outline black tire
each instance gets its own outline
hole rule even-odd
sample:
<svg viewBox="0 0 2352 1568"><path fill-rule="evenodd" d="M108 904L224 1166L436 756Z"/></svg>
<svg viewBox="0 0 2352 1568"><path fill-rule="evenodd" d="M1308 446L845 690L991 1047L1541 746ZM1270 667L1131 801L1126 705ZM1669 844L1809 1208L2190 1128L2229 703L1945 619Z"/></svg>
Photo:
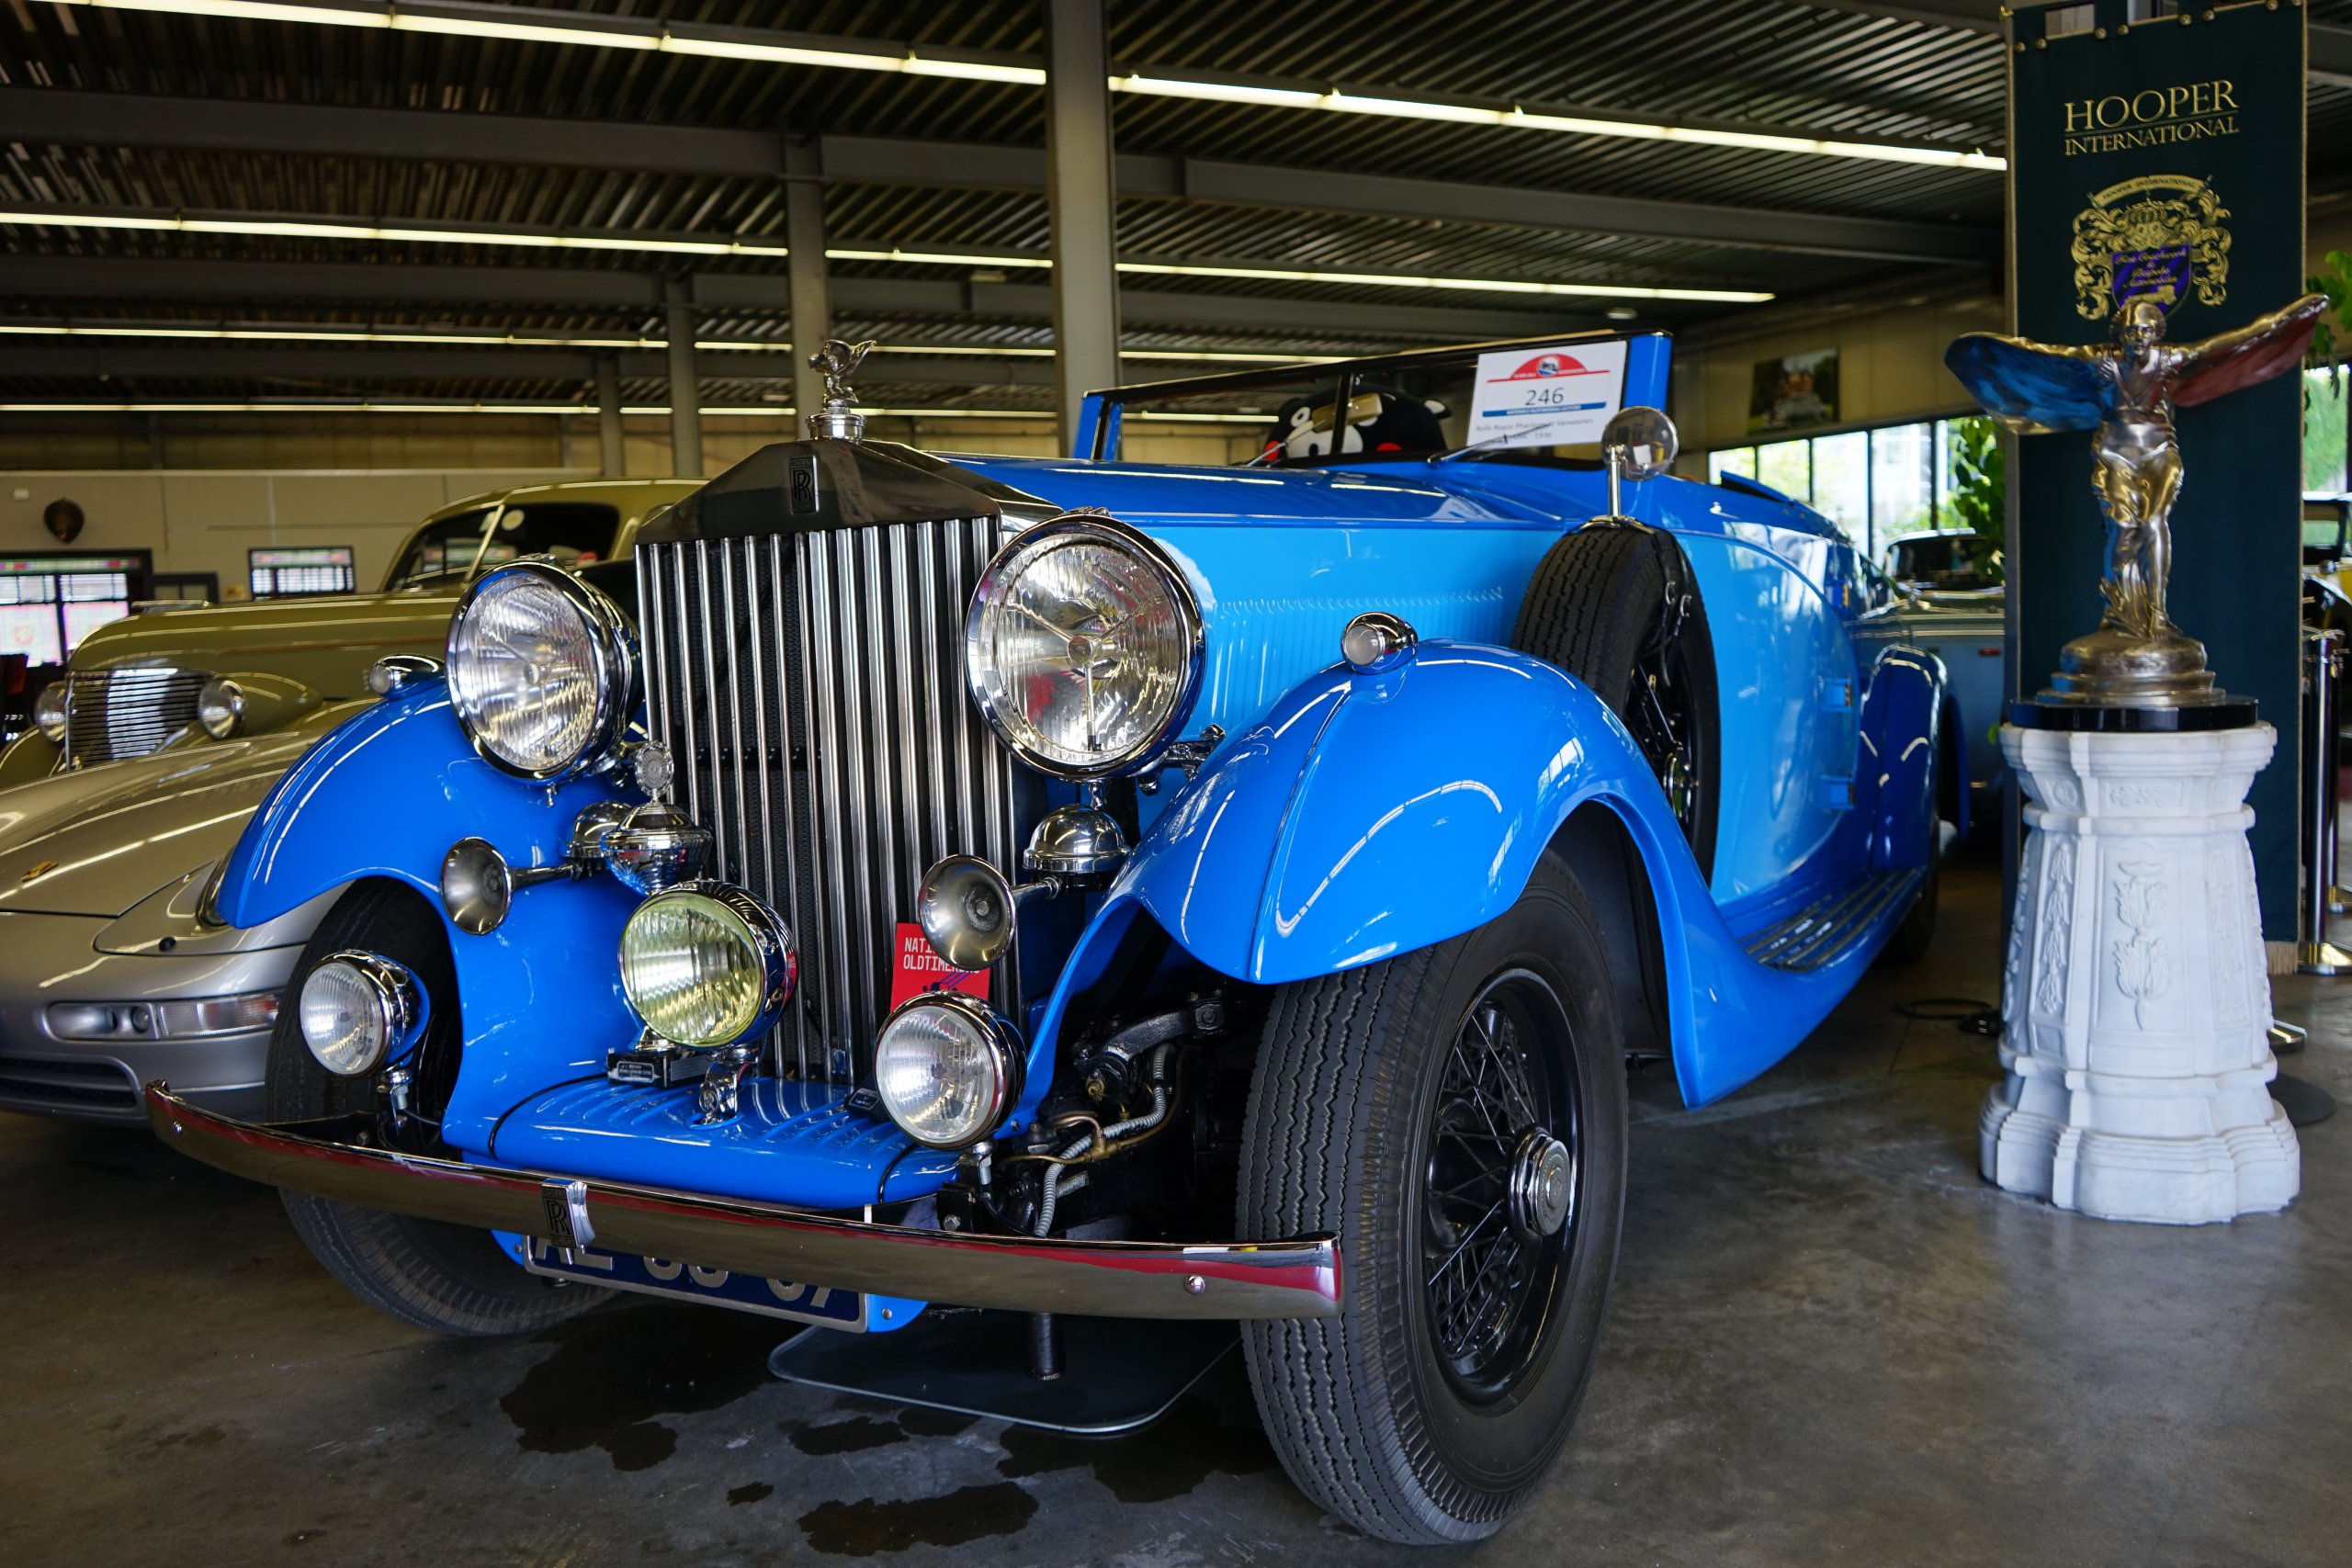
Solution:
<svg viewBox="0 0 2352 1568"><path fill-rule="evenodd" d="M485 1232L281 1190L281 1199L299 1236L320 1263L362 1302L403 1323L451 1336L506 1335L540 1330L597 1304L612 1293L588 1286L564 1286L525 1271ZM346 948L372 952L402 963L416 975L428 993L431 1021L416 1080L417 1106L436 1120L454 1082L461 1036L456 975L441 918L415 892L385 878L356 883L317 928L298 962L272 1039L265 1100L270 1121L292 1121L372 1111L377 1096L368 1078L341 1078L322 1069L301 1038L298 1004L302 980L323 958ZM455 1155L438 1143L426 1152Z"/></svg>
<svg viewBox="0 0 2352 1568"><path fill-rule="evenodd" d="M1554 544L1530 580L1514 629L1511 646L1553 663L1593 690L1626 725L1659 779L1703 876L1711 875L1716 837L1720 771L1720 729L1715 658L1695 574L1671 535L1645 527L1582 527ZM1669 613L1669 598L1683 605L1679 614Z"/></svg>
<svg viewBox="0 0 2352 1568"><path fill-rule="evenodd" d="M1244 1324L1247 1364L1266 1431L1294 1481L1317 1502L1366 1534L1403 1543L1467 1542L1496 1533L1537 1483L1566 1437L1590 1373L1617 1256L1625 1180L1623 1048L1598 917L1567 868L1547 854L1514 908L1480 929L1430 949L1281 988L1267 1024L1245 1124L1238 1220L1241 1235L1262 1240L1333 1231L1341 1238L1343 1312L1333 1318ZM1464 1224L1494 1194L1495 1172L1480 1176L1475 1146L1499 1147L1475 1114L1517 1058L1521 1107L1573 1153L1570 1214L1555 1235L1539 1238L1507 1226L1484 1253L1469 1250L1498 1217ZM1488 1073L1474 1087L1457 1071L1457 1041L1476 1040L1487 1000L1511 1023L1483 1037L1519 1043L1482 1054ZM1517 1285L1483 1299L1464 1292L1486 1278L1517 1279ZM1441 1246L1461 1265L1424 1271Z"/></svg>
<svg viewBox="0 0 2352 1568"><path fill-rule="evenodd" d="M1926 876L1902 922L1897 926L1880 954L1879 962L1894 966L1908 965L1923 957L1931 944L1936 928L1942 857L1938 844L1931 841Z"/></svg>

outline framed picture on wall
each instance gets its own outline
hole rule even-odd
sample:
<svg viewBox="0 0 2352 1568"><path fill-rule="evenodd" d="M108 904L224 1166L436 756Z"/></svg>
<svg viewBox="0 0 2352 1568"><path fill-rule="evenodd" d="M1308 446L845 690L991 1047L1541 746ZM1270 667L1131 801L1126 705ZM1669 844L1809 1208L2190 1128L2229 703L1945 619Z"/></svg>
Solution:
<svg viewBox="0 0 2352 1568"><path fill-rule="evenodd" d="M1769 432L1838 422L1838 351L1835 347L1757 361L1754 367L1747 429L1752 432Z"/></svg>

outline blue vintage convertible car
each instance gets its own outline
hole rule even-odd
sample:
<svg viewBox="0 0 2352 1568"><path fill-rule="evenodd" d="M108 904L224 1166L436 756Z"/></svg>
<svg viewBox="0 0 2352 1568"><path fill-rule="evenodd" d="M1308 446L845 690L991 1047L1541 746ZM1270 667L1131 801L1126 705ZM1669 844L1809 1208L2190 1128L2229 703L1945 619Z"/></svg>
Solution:
<svg viewBox="0 0 2352 1568"><path fill-rule="evenodd" d="M204 897L204 919L246 928L345 887L299 961L272 1051L266 1122L232 1121L149 1086L158 1132L197 1157L278 1186L304 1241L360 1297L405 1321L460 1335L544 1326L619 1286L866 1332L901 1328L932 1302L1028 1312L1050 1371L1053 1314L1238 1319L1267 1432L1302 1488L1356 1528L1395 1541L1470 1540L1498 1529L1559 1449L1589 1376L1613 1269L1626 1175L1625 1063L1666 1057L1693 1106L1733 1091L1795 1046L1881 954L1917 955L1934 919L1941 667L1901 642L1886 589L1832 525L1805 507L1668 477L1667 338L1596 334L1117 389L1092 400L1079 457L944 457L864 439L845 408L722 474L639 536L633 606L526 560L479 581L453 619L446 659L385 671L394 694L325 738L266 801ZM1249 463L1191 468L1118 461L1123 431L1187 417Z"/></svg>

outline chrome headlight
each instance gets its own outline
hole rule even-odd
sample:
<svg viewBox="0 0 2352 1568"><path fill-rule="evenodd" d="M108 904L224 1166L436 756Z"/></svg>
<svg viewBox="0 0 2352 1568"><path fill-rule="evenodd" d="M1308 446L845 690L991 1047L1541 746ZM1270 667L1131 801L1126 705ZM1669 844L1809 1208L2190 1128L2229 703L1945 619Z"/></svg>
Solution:
<svg viewBox="0 0 2352 1568"><path fill-rule="evenodd" d="M66 741L69 726L67 708L69 683L66 678L60 678L44 686L37 696L34 705L34 721L40 733L52 743L62 745Z"/></svg>
<svg viewBox="0 0 2352 1568"><path fill-rule="evenodd" d="M789 930L776 915L742 889L712 881L673 886L647 899L630 917L620 938L620 973L626 998L642 1021L661 1036L685 1046L710 1048L764 1034L773 1026L797 984L797 958Z"/></svg>
<svg viewBox="0 0 2352 1568"><path fill-rule="evenodd" d="M451 622L447 649L447 678L454 711L480 756L505 773L533 781L554 782L609 761L638 697L638 660L634 634L624 614L605 595L549 564L522 560L484 575L462 598Z"/></svg>
<svg viewBox="0 0 2352 1568"><path fill-rule="evenodd" d="M196 712L197 720L205 734L216 740L225 740L233 737L243 727L246 714L246 698L243 690L234 681L216 676L205 683L198 693Z"/></svg>
<svg viewBox="0 0 2352 1568"><path fill-rule="evenodd" d="M1204 648L1198 603L1183 576L1151 540L1108 517L1069 514L1027 530L1001 549L982 575L967 620L967 676L975 701L1002 740L1029 766L1064 779L1097 779L1129 770L1154 759L1188 719L1198 691Z"/></svg>
<svg viewBox="0 0 2352 1568"><path fill-rule="evenodd" d="M346 951L334 954L312 969L303 980L298 1001L298 1021L306 1044L322 1067L339 1077L365 1075L394 1056L404 1055L421 1035L427 1018L424 994L413 973L394 961L366 953Z"/></svg>
<svg viewBox="0 0 2352 1568"><path fill-rule="evenodd" d="M989 1136L1019 1100L1024 1081L1025 1053L1016 1030L985 1003L963 992L942 991L910 999L888 1015L877 1037L875 1051L875 1083L884 1109L898 1127L920 1144L940 1148L963 1148Z"/></svg>

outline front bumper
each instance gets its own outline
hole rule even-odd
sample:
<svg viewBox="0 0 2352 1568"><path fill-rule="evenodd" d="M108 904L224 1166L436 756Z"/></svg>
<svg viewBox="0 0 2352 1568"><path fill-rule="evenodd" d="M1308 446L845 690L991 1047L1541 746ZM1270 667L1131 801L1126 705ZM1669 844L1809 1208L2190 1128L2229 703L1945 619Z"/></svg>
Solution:
<svg viewBox="0 0 2352 1568"><path fill-rule="evenodd" d="M94 951L94 941L111 923L104 918L11 912L0 917L0 947L7 956L0 970L0 1110L137 1127L149 1120L139 1089L147 1081L162 1077L209 1110L234 1116L261 1115L270 1029L180 1038L62 1039L49 1028L48 1009L58 1002L159 1003L283 988L300 951L300 943L214 953L131 954Z"/></svg>
<svg viewBox="0 0 2352 1568"><path fill-rule="evenodd" d="M1169 1319L1294 1319L1339 1314L1340 1260L1335 1238L1326 1235L1276 1242L1187 1245L970 1235L886 1226L814 1211L443 1160L323 1140L322 1123L277 1126L243 1122L197 1107L158 1080L146 1086L147 1114L163 1141L216 1168L286 1190L483 1229L561 1238L583 1213L597 1248L914 1300L1036 1313Z"/></svg>

